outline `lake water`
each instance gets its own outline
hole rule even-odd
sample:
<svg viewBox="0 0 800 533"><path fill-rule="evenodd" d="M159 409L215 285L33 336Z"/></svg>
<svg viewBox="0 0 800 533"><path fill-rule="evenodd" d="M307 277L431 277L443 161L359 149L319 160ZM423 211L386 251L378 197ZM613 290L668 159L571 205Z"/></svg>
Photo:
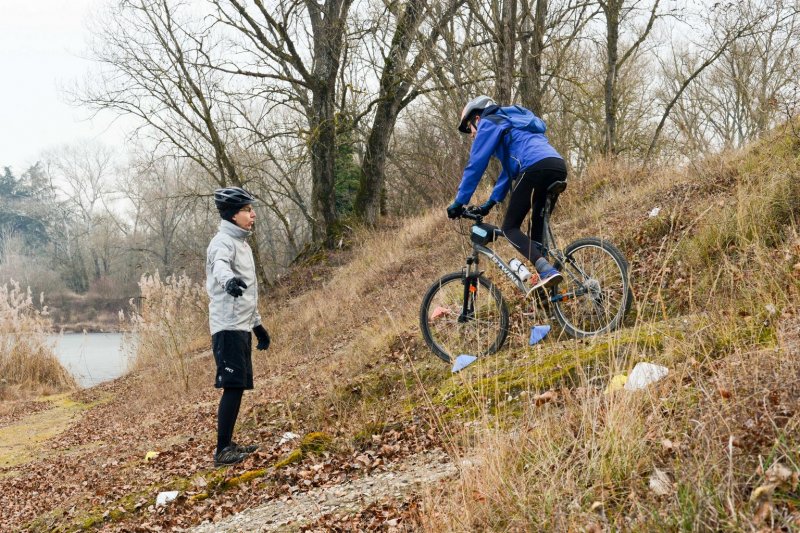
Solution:
<svg viewBox="0 0 800 533"><path fill-rule="evenodd" d="M50 336L50 341L54 343L55 352L62 364L76 379L81 387L89 387L121 376L127 369L129 357L132 352L123 345L123 335L119 333L76 333ZM129 335L126 340L131 341Z"/></svg>

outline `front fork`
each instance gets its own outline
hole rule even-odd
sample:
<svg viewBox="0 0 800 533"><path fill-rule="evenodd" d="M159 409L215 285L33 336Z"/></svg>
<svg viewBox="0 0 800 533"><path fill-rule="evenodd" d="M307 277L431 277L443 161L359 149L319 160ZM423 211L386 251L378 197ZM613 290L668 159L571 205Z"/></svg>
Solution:
<svg viewBox="0 0 800 533"><path fill-rule="evenodd" d="M462 310L457 320L460 324L475 318L474 297L477 291L479 272L477 268L478 260L476 255L467 257L462 282L464 287L463 296Z"/></svg>

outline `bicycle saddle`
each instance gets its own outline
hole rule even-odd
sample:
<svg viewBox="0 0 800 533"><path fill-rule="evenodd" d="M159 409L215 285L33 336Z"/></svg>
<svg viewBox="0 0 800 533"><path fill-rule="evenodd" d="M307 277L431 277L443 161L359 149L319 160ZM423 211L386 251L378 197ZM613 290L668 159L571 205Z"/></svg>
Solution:
<svg viewBox="0 0 800 533"><path fill-rule="evenodd" d="M567 181L556 181L550 185L547 189L547 195L557 196L564 192L567 186Z"/></svg>

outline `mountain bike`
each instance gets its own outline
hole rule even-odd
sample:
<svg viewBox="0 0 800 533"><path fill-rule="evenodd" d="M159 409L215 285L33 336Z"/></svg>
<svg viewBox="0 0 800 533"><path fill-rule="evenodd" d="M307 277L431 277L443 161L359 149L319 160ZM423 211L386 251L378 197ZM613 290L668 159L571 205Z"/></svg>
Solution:
<svg viewBox="0 0 800 533"><path fill-rule="evenodd" d="M473 221L470 233L472 251L461 271L447 274L430 286L423 299L420 312L420 326L426 343L437 356L446 362L451 362L460 354L484 356L500 350L507 337L509 325L508 307L498 287L489 280L480 269L481 255L497 267L526 298L533 298L546 311L549 306L563 331L572 338L585 338L609 332L620 327L633 302L628 263L619 249L605 239L594 237L577 239L562 250L558 248L549 222L552 209L558 197L566 188L566 182L558 181L548 188L544 211L542 254L562 273L563 279L557 286L532 288L496 253L487 246L504 235L500 228L484 222L476 207L469 206L461 216Z"/></svg>

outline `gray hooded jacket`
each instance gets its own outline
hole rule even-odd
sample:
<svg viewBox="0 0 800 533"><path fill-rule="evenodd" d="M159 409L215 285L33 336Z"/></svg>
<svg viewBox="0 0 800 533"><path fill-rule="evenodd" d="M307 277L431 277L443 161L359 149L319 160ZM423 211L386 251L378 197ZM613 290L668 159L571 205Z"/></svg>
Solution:
<svg viewBox="0 0 800 533"><path fill-rule="evenodd" d="M221 220L218 232L212 239L207 249L206 275L207 275L206 287L209 298L209 318L211 335L223 330L232 330L249 331L262 321L257 307L258 289L255 268L252 252L245 239L252 233L228 221ZM234 298L225 291L225 285L232 277L239 277L247 286L240 297Z"/></svg>

